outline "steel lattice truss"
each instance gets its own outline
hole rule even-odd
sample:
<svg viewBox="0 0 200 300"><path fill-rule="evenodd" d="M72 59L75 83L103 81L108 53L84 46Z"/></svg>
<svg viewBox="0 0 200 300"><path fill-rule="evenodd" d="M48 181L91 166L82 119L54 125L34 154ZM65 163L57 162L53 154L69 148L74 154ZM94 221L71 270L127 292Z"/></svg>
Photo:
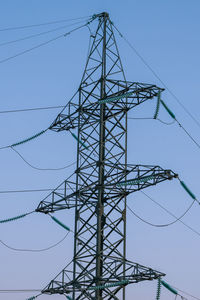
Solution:
<svg viewBox="0 0 200 300"><path fill-rule="evenodd" d="M126 201L129 194L177 176L170 170L164 170L158 166L148 166L127 164L127 112L134 107L154 98L162 89L154 85L126 81L113 31L112 24L107 13L103 13L95 16L98 21L97 29L92 36L93 40L80 86L78 92L78 98L74 97L63 110L52 124L51 129L55 131L70 130L76 130L78 143L77 150L77 167L75 173L66 180L45 199L39 204L37 211L44 213L50 213L61 210L75 208L74 245L74 256L71 264L62 270L60 274L44 289L42 293L57 294L69 294L73 300L84 299L125 299L125 288L127 284L148 280L156 279L164 274L130 261L126 260Z"/></svg>

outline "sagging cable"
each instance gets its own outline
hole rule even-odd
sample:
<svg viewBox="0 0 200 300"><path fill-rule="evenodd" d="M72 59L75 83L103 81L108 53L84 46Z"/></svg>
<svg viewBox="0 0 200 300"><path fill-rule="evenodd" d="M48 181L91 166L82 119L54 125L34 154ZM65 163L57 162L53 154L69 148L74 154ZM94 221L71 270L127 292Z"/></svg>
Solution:
<svg viewBox="0 0 200 300"><path fill-rule="evenodd" d="M59 35L51 39L36 45L32 47L17 53L14 55L8 57L2 60L0 60L0 64L3 63L4 63L15 58L19 56L21 56L34 50L51 43L57 40L67 36L68 35L77 30L86 26L92 22L94 20L90 18L88 22L85 24L75 28L68 32L64 34Z"/></svg>
<svg viewBox="0 0 200 300"><path fill-rule="evenodd" d="M41 171L59 171L70 167L75 164L77 163L75 162L74 162L63 167L57 168L40 168L36 166L33 165L24 158L24 156L22 156L22 154L14 148L12 146L11 148L27 165L34 169Z"/></svg>
<svg viewBox="0 0 200 300"><path fill-rule="evenodd" d="M197 199L195 195L193 193L184 182L184 181L179 180L181 185L184 189L190 196L190 197L198 202L199 205L200 203Z"/></svg>
<svg viewBox="0 0 200 300"><path fill-rule="evenodd" d="M71 231L69 227L64 224L56 218L53 216L52 216L49 214L53 221L55 222L66 230L69 231Z"/></svg>
<svg viewBox="0 0 200 300"><path fill-rule="evenodd" d="M159 100L161 101L161 103L168 113L177 123L187 135L196 145L200 150L200 145L191 135L182 125L176 118L174 113L170 110L163 100Z"/></svg>
<svg viewBox="0 0 200 300"><path fill-rule="evenodd" d="M33 210L32 212L26 213L12 218L1 220L0 219L0 223L4 223L13 221L26 217L26 216L31 214L35 212Z"/></svg>
<svg viewBox="0 0 200 300"><path fill-rule="evenodd" d="M13 251L24 252L32 252L34 253L47 251L59 245L60 244L65 240L69 233L69 231L68 231L63 238L56 243L48 247L39 249L31 249L15 248L10 246L3 241L1 240L0 239L0 243L6 247L7 248Z"/></svg>

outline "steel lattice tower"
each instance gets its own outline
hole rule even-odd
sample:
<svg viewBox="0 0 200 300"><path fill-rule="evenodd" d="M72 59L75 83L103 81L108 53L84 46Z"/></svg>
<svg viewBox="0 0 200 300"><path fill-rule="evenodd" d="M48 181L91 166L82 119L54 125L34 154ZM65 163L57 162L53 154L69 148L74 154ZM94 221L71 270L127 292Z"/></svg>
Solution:
<svg viewBox="0 0 200 300"><path fill-rule="evenodd" d="M69 295L67 299L93 299L97 300L108 299L125 300L125 285L146 280L156 279L165 275L152 269L130 261L126 257L126 206L127 196L134 192L177 176L170 170L165 170L158 166L127 164L127 115L128 111L148 100L152 99L164 90L154 85L126 81L114 34L112 23L107 13L102 13L93 17L99 21L90 49L84 72L78 92L58 116L50 128L56 132L77 130L77 135L71 133L77 140L77 164L75 172L38 205L37 211L44 213L50 213L65 209L75 208L74 247L74 255L72 261L42 292L49 294L60 294Z"/></svg>

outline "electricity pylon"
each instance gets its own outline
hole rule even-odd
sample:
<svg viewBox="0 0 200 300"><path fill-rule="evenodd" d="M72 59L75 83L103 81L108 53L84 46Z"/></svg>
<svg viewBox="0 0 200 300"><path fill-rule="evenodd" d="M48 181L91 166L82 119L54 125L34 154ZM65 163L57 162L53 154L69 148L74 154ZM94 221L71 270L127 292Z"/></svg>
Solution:
<svg viewBox="0 0 200 300"><path fill-rule="evenodd" d="M69 299L93 299L97 300L108 299L125 300L125 289L126 285L146 280L156 279L165 275L152 269L130 261L126 257L126 206L127 196L137 191L173 178L177 175L170 170L165 170L158 166L127 164L127 113L136 106L159 95L162 89L155 85L126 81L113 30L113 26L108 14L104 12L93 17L98 20L98 25L95 33L91 35L93 40L90 49L81 83L76 96L70 101L52 124L51 129L57 132L64 131L70 131L77 141L77 164L75 172L56 189L44 200L39 204L37 211L44 213L51 213L61 210L75 208L74 241L74 255L71 263L53 280L49 284L42 292L49 294L64 294ZM71 131L77 129L76 135Z"/></svg>

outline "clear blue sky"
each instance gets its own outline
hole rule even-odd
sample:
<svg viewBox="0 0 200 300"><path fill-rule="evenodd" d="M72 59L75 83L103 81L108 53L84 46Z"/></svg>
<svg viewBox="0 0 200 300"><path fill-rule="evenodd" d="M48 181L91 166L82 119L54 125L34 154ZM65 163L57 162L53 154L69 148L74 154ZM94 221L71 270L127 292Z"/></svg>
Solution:
<svg viewBox="0 0 200 300"><path fill-rule="evenodd" d="M0 3L0 28L13 27L87 16L104 11L108 11L113 22L159 75L165 83L200 122L199 82L200 78L200 44L199 33L200 21L199 16L200 2L196 0L188 1L129 0L85 1L20 0L16 1L7 0ZM88 46L88 29L82 29L81 31L11 60L0 64L0 111L6 110L56 105L64 105L78 88L85 63ZM166 281L200 298L199 283L199 257L200 237L179 223L166 228L155 228L142 223L128 212L127 253L128 259L167 273ZM154 164L174 170L187 184L200 199L199 183L200 152L177 125L168 126L152 120L129 120L128 143L128 159L130 163ZM72 259L72 246L73 238L72 234L59 246L46 252L38 253L14 252L0 245L0 289L22 289L43 288ZM10 149L1 150L0 160L1 172L0 191L8 190L44 188L55 187L73 172L73 167L62 171L37 171L30 168ZM7 223L0 226L0 239L17 248L45 248L57 241L65 235L65 231L54 224L48 216L36 214L19 221ZM31 164L43 168L53 168L65 166L75 160L76 143L69 134L48 132L47 134L28 144L17 148ZM47 128L60 110L50 110L24 113L0 114L1 146L13 143ZM161 204L178 216L190 205L191 199L181 188L176 179L145 191ZM47 193L42 193L0 194L0 219L15 216L34 209ZM116 36L127 79L133 81L139 81L163 86L144 65L123 40ZM129 200L129 205L142 217L154 223L167 223L174 220L140 193L135 194ZM21 42L0 47L0 61L21 51L32 47L67 31L62 30L50 34ZM178 120L187 128L200 143L199 128L166 90L162 97L176 115ZM156 281L128 286L127 300L154 300L156 292ZM0 31L0 44L61 26L55 24L50 26L11 31ZM200 232L199 207L196 203L183 221ZM132 112L129 116L151 117L154 113L156 102L150 105L146 104ZM73 211L66 211L56 215L65 223L73 228ZM0 294L2 300L19 300L27 298L35 294ZM161 108L159 118L170 123L170 116ZM173 295L163 290L161 300L173 300ZM42 296L41 299L62 299L62 296Z"/></svg>

